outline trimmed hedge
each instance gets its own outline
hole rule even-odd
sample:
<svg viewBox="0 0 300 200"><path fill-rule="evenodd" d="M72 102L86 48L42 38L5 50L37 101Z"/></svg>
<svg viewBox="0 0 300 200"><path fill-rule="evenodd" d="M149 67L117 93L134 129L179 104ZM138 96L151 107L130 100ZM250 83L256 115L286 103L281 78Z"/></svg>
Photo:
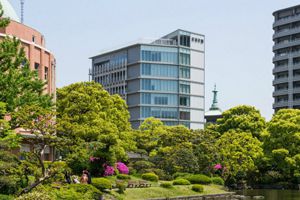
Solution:
<svg viewBox="0 0 300 200"><path fill-rule="evenodd" d="M117 177L117 179L126 180L128 180L132 178L128 175L124 174L118 174Z"/></svg>
<svg viewBox="0 0 300 200"><path fill-rule="evenodd" d="M211 179L213 184L220 185L224 185L224 180L220 177L212 177Z"/></svg>
<svg viewBox="0 0 300 200"><path fill-rule="evenodd" d="M193 184L211 184L212 182L211 178L205 175L199 174L195 174L197 175L192 175L188 177L187 176L187 180L191 182Z"/></svg>
<svg viewBox="0 0 300 200"><path fill-rule="evenodd" d="M173 185L190 185L191 184L190 181L187 180L182 178L178 178L180 179L177 179L173 181Z"/></svg>
<svg viewBox="0 0 300 200"><path fill-rule="evenodd" d="M192 190L196 192L203 192L204 191L204 187L203 186L199 184L196 184L192 186Z"/></svg>
<svg viewBox="0 0 300 200"><path fill-rule="evenodd" d="M93 178L92 181L92 185L101 191L103 191L107 189L112 189L112 185L111 181L105 178Z"/></svg>
<svg viewBox="0 0 300 200"><path fill-rule="evenodd" d="M156 182L160 179L159 178L156 174L152 173L145 173L141 175L142 179L154 182Z"/></svg>
<svg viewBox="0 0 300 200"><path fill-rule="evenodd" d="M32 191L34 192L27 193L22 195L15 199L18 200L51 200L51 197L44 191Z"/></svg>
<svg viewBox="0 0 300 200"><path fill-rule="evenodd" d="M165 183L161 183L160 186L164 188L173 188L173 185L172 184L168 182L163 182Z"/></svg>

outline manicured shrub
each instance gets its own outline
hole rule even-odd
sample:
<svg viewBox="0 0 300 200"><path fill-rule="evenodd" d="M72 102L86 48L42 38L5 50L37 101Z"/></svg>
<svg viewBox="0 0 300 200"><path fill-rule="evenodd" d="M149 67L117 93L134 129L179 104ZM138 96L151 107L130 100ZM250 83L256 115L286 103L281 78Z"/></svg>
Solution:
<svg viewBox="0 0 300 200"><path fill-rule="evenodd" d="M107 189L112 189L112 185L111 181L105 178L93 178L92 181L92 185L101 191L103 191Z"/></svg>
<svg viewBox="0 0 300 200"><path fill-rule="evenodd" d="M204 190L203 186L199 184L196 184L192 186L192 190L196 192L203 192Z"/></svg>
<svg viewBox="0 0 300 200"><path fill-rule="evenodd" d="M13 200L14 199L13 196L6 195L0 194L0 200Z"/></svg>
<svg viewBox="0 0 300 200"><path fill-rule="evenodd" d="M71 167L72 172L75 174L81 174L83 170L89 168L89 164L88 159L89 161L89 155L86 149L84 148L81 149L76 151L68 156L68 158L66 161L67 164L70 169Z"/></svg>
<svg viewBox="0 0 300 200"><path fill-rule="evenodd" d="M160 186L164 188L173 188L172 184L168 182L163 182L165 183L161 183Z"/></svg>
<svg viewBox="0 0 300 200"><path fill-rule="evenodd" d="M185 179L190 176L194 174L182 172L175 172L177 173L173 174L173 178L175 179L180 178L185 178Z"/></svg>
<svg viewBox="0 0 300 200"><path fill-rule="evenodd" d="M220 177L212 177L211 179L213 184L220 185L224 185L224 180Z"/></svg>
<svg viewBox="0 0 300 200"><path fill-rule="evenodd" d="M129 174L129 170L127 166L123 163L121 162L117 162L116 166L117 164L117 168L120 174Z"/></svg>
<svg viewBox="0 0 300 200"><path fill-rule="evenodd" d="M173 185L190 185L191 183L187 180L182 178L178 178L180 179L177 179L173 181Z"/></svg>
<svg viewBox="0 0 300 200"><path fill-rule="evenodd" d="M29 193L28 193L21 196L15 199L18 200L51 200L51 197L44 191L34 191Z"/></svg>
<svg viewBox="0 0 300 200"><path fill-rule="evenodd" d="M211 178L205 175L199 174L195 174L197 175L192 175L188 177L187 176L187 180L188 180L193 184L211 184L212 182Z"/></svg>
<svg viewBox="0 0 300 200"><path fill-rule="evenodd" d="M117 177L117 179L126 180L128 180L132 178L128 175L124 174L118 174Z"/></svg>
<svg viewBox="0 0 300 200"><path fill-rule="evenodd" d="M152 162L146 161L137 161L133 164L133 168L137 170L138 173L142 173L140 172L143 171L143 170L153 168L155 166Z"/></svg>
<svg viewBox="0 0 300 200"><path fill-rule="evenodd" d="M146 174L142 174L141 178L142 176L142 179L150 181L156 182L160 179L159 178L156 174L152 173L144 173Z"/></svg>
<svg viewBox="0 0 300 200"><path fill-rule="evenodd" d="M116 188L118 188L118 193L123 194L126 189L127 185L128 184L124 181L117 181L116 184Z"/></svg>

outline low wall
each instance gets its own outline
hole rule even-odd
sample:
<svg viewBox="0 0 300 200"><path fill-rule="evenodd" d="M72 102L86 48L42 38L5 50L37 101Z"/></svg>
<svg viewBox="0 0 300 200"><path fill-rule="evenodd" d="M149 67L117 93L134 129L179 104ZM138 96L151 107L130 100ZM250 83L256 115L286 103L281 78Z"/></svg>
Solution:
<svg viewBox="0 0 300 200"><path fill-rule="evenodd" d="M147 200L231 200L235 194L234 192L230 192L229 193L219 194L205 195L201 195L185 196L169 197L157 198L152 198Z"/></svg>

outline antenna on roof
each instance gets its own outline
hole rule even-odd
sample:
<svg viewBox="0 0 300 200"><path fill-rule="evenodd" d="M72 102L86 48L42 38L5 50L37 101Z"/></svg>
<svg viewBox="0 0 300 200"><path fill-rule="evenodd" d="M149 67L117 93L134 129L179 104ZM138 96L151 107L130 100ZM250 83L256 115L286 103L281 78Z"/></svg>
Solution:
<svg viewBox="0 0 300 200"><path fill-rule="evenodd" d="M20 0L21 6L21 22L23 25L24 21L24 6L25 0Z"/></svg>

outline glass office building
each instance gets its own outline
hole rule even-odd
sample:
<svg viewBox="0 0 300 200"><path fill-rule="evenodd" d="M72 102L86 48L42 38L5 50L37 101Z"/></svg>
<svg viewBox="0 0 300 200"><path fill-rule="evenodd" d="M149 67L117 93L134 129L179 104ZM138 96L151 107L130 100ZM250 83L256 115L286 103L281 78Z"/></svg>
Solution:
<svg viewBox="0 0 300 200"><path fill-rule="evenodd" d="M131 117L132 126L136 128L141 124L143 120L149 117L155 117L160 119L167 125L175 125L182 124L193 129L203 128L204 124L204 45L204 35L182 30L177 30L159 39L150 41L142 41L125 47L102 53L91 58L92 60L92 67L90 71L91 78L96 82L102 84L107 91L112 94L119 94L126 100Z"/></svg>

